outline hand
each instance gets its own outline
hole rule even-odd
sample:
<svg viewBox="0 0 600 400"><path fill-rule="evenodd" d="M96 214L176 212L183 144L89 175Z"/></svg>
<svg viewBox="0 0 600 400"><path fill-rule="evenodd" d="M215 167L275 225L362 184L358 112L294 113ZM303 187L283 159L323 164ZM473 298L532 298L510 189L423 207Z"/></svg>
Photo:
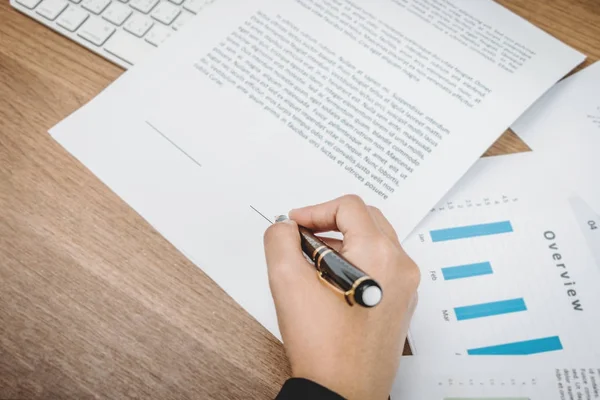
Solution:
<svg viewBox="0 0 600 400"><path fill-rule="evenodd" d="M270 284L285 349L290 362L293 376L309 379L326 387L349 399L387 399L397 370L410 319L416 304L416 292L420 278L419 269L402 249L394 229L378 209L366 206L358 196L346 196L326 203L291 211L290 220L272 225L265 233L265 248ZM343 241L326 240L331 246L377 281L383 288L383 300L376 307L368 309L357 305L350 307L342 297L318 279L315 268L303 257L297 223L317 232L338 231L343 234Z"/></svg>

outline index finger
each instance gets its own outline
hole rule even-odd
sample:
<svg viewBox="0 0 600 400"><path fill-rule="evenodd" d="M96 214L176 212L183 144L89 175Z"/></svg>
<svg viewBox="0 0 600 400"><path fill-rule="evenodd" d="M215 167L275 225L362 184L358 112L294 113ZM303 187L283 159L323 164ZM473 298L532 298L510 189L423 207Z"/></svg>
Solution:
<svg viewBox="0 0 600 400"><path fill-rule="evenodd" d="M293 210L289 212L289 217L295 221L300 225L317 232L334 231L339 231L346 237L348 234L353 235L376 235L381 233L368 208L361 198L355 195L347 195L331 201L316 205Z"/></svg>

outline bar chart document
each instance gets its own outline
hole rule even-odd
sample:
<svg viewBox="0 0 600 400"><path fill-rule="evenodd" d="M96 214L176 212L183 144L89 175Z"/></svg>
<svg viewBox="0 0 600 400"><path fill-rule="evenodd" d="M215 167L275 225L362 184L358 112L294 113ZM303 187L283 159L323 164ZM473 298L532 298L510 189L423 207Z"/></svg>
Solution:
<svg viewBox="0 0 600 400"><path fill-rule="evenodd" d="M505 357L431 357L423 356L403 357L391 396L392 400L416 399L421 400L574 400L600 400L600 359L589 354L587 356L567 357L529 357L525 358Z"/></svg>
<svg viewBox="0 0 600 400"><path fill-rule="evenodd" d="M471 204L464 208L450 207L433 212L403 245L421 268L422 276L418 304L410 329L411 343L416 354L493 355L530 355L543 353L583 351L597 348L597 333L600 328L600 291L600 269L597 263L600 244L596 223L597 215L580 199L541 202L524 199L516 202L508 201L481 207Z"/></svg>

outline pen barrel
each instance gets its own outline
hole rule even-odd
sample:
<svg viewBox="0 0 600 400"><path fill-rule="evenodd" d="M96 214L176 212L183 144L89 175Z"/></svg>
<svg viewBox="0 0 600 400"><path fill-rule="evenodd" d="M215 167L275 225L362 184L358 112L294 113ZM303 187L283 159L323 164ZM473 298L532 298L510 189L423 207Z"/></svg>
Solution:
<svg viewBox="0 0 600 400"><path fill-rule="evenodd" d="M314 262L315 260L316 252L324 247L327 247L323 241L317 237L308 229L302 226L298 226L301 239L301 244L303 252Z"/></svg>
<svg viewBox="0 0 600 400"><path fill-rule="evenodd" d="M349 304L359 304L366 307L371 307L363 302L362 297L363 291L372 286L375 286L381 289L378 283L368 276L366 273L355 266L341 255L327 245L306 228L299 226L301 241L302 251L313 261L317 270L321 273L322 277L340 289L344 293L345 297Z"/></svg>
<svg viewBox="0 0 600 400"><path fill-rule="evenodd" d="M357 281L361 280L367 276L365 273L353 265L342 256L334 252L327 252L321 259L317 259L317 268L333 282L345 292L351 290Z"/></svg>

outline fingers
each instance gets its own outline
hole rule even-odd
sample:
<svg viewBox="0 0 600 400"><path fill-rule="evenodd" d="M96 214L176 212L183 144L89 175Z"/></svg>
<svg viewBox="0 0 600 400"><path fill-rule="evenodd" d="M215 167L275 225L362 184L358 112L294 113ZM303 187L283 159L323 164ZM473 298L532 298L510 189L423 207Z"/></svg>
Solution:
<svg viewBox="0 0 600 400"><path fill-rule="evenodd" d="M374 220L380 229L393 243L398 245L400 244L395 230L388 220L378 208L372 206L368 206L368 210Z"/></svg>
<svg viewBox="0 0 600 400"><path fill-rule="evenodd" d="M297 224L291 220L275 223L268 228L264 235L264 246L266 259L270 280L276 277L277 280L290 278L295 280L295 278L311 272L310 266L306 260L301 249L300 241L300 237Z"/></svg>
<svg viewBox="0 0 600 400"><path fill-rule="evenodd" d="M360 197L353 195L347 195L325 203L294 210L290 211L290 217L299 224L315 231L320 232L336 230L341 232L346 239L347 234L354 235L376 235L380 232L376 224L367 207Z"/></svg>

